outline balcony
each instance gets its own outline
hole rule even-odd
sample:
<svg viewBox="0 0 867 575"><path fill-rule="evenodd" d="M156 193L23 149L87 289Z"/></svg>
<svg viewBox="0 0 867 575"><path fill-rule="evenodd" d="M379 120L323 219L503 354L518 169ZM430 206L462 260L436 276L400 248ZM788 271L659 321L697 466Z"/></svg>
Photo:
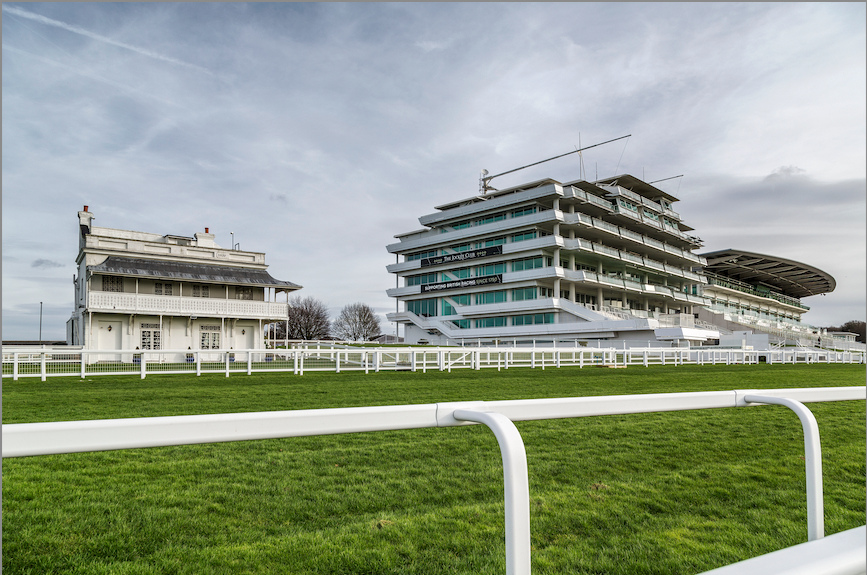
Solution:
<svg viewBox="0 0 867 575"><path fill-rule="evenodd" d="M202 298L106 292L91 292L88 296L88 311L99 312L157 315L193 316L253 319L282 319L288 316L288 303L208 298Z"/></svg>

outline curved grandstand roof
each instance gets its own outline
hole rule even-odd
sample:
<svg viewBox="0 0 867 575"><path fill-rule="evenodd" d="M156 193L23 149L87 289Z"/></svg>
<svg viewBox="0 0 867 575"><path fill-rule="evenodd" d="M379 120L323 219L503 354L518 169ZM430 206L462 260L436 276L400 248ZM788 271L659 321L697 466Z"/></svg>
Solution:
<svg viewBox="0 0 867 575"><path fill-rule="evenodd" d="M701 254L708 262L704 269L708 271L752 284L764 284L772 287L787 295L798 298L830 292L836 288L836 282L832 276L817 268L795 261L773 256L732 249Z"/></svg>

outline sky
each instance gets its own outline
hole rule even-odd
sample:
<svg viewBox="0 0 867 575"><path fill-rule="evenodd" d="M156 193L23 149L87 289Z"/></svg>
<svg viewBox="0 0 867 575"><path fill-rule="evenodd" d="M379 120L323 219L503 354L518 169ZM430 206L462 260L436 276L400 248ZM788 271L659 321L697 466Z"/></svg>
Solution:
<svg viewBox="0 0 867 575"><path fill-rule="evenodd" d="M867 317L867 165L865 3L623 3L436 4L4 3L2 7L2 336L6 341L39 338L39 303L43 301L42 338L63 340L73 304L79 209L88 204L96 226L189 236L208 227L223 248L237 241L243 250L265 252L270 275L304 286L298 294L323 300L334 318L347 303L366 302L380 315L384 334L394 332L384 315L396 307L385 291L396 283L384 267L395 260L386 250L397 234L421 228L418 217L435 211L433 206L476 195L482 168L494 174L627 134L632 137L590 150L572 155L493 180L498 189L547 177L563 182L629 173L649 181L684 175L657 185L681 199L674 207L706 245L699 253L733 248L797 260L830 273L838 283L834 293L806 298L808 324L829 326Z"/></svg>

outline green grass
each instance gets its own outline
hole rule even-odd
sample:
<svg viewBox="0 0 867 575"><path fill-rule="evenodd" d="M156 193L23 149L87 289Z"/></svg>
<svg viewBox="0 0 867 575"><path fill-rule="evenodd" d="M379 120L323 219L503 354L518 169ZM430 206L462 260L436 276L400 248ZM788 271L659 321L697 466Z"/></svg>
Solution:
<svg viewBox="0 0 867 575"><path fill-rule="evenodd" d="M502 573L505 569L502 469L496 439L484 426L472 426L9 459L3 461L3 563L6 573ZM742 408L517 423L526 445L530 475L533 569L535 573L695 573L806 541L806 521L803 437L797 416L783 407ZM461 401L735 389L864 385L864 366L834 365L633 367L625 370L586 369L428 372L333 373L233 375L120 377L3 381L3 423ZM826 534L865 524L865 402L809 403L820 425L823 452Z"/></svg>

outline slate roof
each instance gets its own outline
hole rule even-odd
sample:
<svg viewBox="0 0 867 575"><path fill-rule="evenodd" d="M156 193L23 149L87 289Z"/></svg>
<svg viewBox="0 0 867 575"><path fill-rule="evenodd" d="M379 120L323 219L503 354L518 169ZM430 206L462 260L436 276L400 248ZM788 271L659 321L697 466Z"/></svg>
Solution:
<svg viewBox="0 0 867 575"><path fill-rule="evenodd" d="M123 276L146 277L156 279L196 281L206 283L215 283L235 285L249 285L290 290L301 289L302 286L286 281L275 279L267 271L237 267L181 262L110 256L100 265L88 266L88 270L94 273Z"/></svg>

